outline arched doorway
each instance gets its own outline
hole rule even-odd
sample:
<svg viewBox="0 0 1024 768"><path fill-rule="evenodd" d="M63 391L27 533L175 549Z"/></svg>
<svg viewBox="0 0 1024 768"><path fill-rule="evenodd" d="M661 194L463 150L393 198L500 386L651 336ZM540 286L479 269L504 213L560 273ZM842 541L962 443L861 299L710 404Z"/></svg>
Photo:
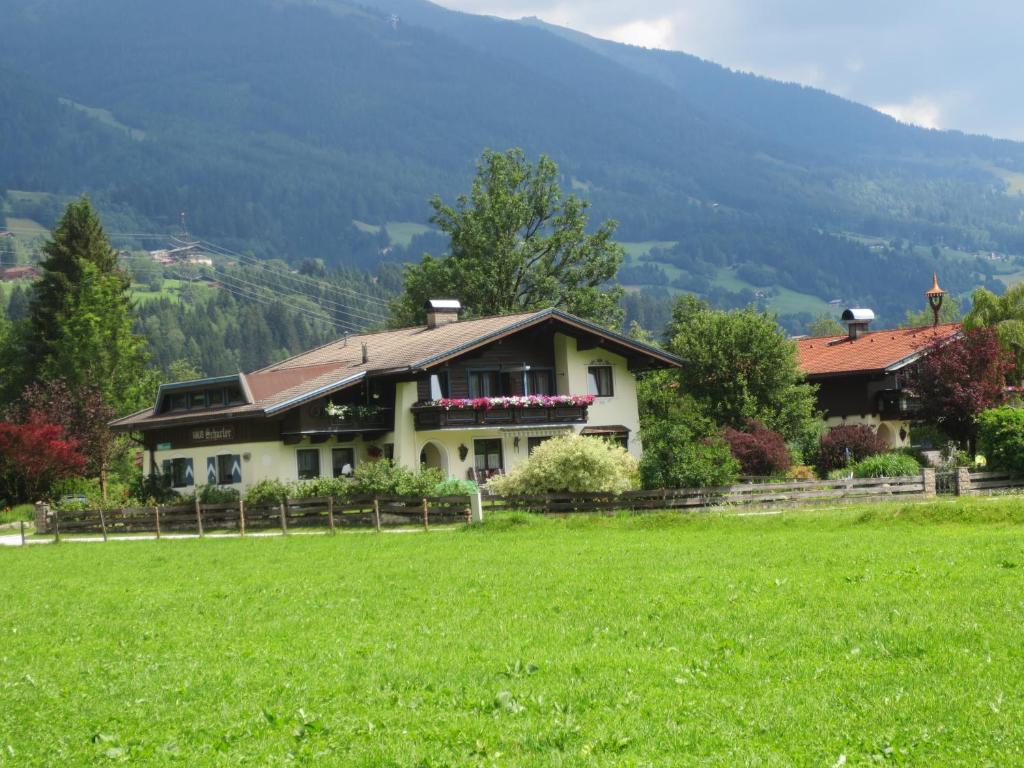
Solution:
<svg viewBox="0 0 1024 768"><path fill-rule="evenodd" d="M892 448L899 447L900 441L895 431L889 424L881 423L877 429L877 435L885 441L886 445Z"/></svg>
<svg viewBox="0 0 1024 768"><path fill-rule="evenodd" d="M446 450L438 444L433 442L428 442L422 447L419 458L421 466L440 469L447 476L448 474L448 463Z"/></svg>

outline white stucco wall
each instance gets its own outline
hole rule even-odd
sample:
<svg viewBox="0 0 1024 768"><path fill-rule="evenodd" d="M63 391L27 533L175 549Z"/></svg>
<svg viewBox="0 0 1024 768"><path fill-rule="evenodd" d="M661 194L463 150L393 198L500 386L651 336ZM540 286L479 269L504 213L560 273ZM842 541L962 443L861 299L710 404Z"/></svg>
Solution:
<svg viewBox="0 0 1024 768"><path fill-rule="evenodd" d="M902 448L910 445L911 422L903 420L884 420L879 415L868 414L864 415L841 417L830 417L825 419L826 426L830 428L843 425L852 425L863 424L871 427L888 441L890 448ZM906 440L900 440L900 429L905 430Z"/></svg>

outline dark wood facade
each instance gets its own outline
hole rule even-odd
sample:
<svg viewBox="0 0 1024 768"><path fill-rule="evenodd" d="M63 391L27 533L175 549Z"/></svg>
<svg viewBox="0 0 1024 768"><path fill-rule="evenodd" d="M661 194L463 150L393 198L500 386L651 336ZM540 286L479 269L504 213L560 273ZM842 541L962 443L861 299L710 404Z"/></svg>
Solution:
<svg viewBox="0 0 1024 768"><path fill-rule="evenodd" d="M543 394L553 394L557 386L554 374L555 365L554 352L554 329L539 326L519 334L501 339L480 350L461 357L430 372L447 376L447 398L471 398L470 383L470 373L474 371L521 372L524 367L551 371L551 391ZM417 397L419 401L431 401L430 375L419 376ZM515 396L524 394L521 376L507 376L509 391L495 394Z"/></svg>

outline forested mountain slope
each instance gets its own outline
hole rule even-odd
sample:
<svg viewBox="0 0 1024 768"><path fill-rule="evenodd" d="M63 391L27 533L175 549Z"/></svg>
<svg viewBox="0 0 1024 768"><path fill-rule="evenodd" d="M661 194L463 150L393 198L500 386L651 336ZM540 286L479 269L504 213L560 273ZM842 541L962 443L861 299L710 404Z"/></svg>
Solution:
<svg viewBox="0 0 1024 768"><path fill-rule="evenodd" d="M623 241L661 241L661 251L636 255L629 268L661 268L674 289L724 292L737 301L765 292L870 304L891 322L919 300L920 284L935 267L955 293L1021 268L1011 258L994 267L977 253L1024 254L1022 203L1016 190L1024 170L1024 146L1012 142L911 128L864 107L815 90L736 73L690 56L623 46L536 22L512 22L447 11L422 0L251 0L88 0L0 0L5 42L0 51L0 188L72 195L87 190L123 228L171 229L183 209L199 235L259 255L376 268L381 239L355 223L425 222L429 195L453 196L466 188L481 150L521 146L532 155L545 151L560 163L566 184L593 200L595 216L617 218Z"/></svg>

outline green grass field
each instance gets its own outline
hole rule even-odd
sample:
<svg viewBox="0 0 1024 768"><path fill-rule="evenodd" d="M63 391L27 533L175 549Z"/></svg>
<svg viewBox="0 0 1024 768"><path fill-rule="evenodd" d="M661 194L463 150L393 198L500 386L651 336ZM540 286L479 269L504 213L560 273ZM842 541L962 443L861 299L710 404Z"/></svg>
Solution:
<svg viewBox="0 0 1024 768"><path fill-rule="evenodd" d="M1024 670L1020 629L1024 620L1024 500L861 507L749 517L665 516L540 520L513 515L455 532L51 545L0 550L5 589L0 648L0 765L377 766L719 766L1008 765L1024 763Z"/></svg>

